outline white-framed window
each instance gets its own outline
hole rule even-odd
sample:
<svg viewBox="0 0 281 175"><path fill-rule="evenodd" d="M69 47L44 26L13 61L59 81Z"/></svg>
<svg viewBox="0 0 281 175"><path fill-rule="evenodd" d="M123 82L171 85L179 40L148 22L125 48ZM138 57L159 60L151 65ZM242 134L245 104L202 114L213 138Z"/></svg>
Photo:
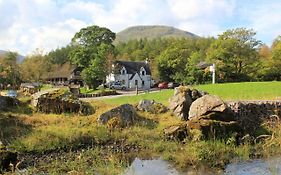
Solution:
<svg viewBox="0 0 281 175"><path fill-rule="evenodd" d="M121 71L121 75L125 75L126 73L126 71L125 67L122 67Z"/></svg>
<svg viewBox="0 0 281 175"><path fill-rule="evenodd" d="M142 66L140 70L140 75L143 76L147 75L146 74L146 72L144 68Z"/></svg>

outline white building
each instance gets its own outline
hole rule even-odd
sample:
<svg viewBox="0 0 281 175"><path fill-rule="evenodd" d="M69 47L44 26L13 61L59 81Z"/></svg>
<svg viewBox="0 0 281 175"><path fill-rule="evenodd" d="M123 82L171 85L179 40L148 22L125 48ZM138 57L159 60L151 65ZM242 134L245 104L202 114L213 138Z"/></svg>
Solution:
<svg viewBox="0 0 281 175"><path fill-rule="evenodd" d="M143 62L123 61L117 61L112 65L113 69L113 72L105 78L107 83L112 82L119 82L127 88L135 88L137 87L141 89L149 89L154 83L151 77L151 71L149 66L147 62Z"/></svg>

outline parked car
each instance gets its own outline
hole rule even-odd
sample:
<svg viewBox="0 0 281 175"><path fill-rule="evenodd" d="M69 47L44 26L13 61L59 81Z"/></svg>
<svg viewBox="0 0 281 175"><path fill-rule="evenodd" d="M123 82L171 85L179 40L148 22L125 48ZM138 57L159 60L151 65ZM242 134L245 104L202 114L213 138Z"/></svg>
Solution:
<svg viewBox="0 0 281 175"><path fill-rule="evenodd" d="M158 88L163 89L167 89L168 87L168 83L167 82L163 82L158 84Z"/></svg>
<svg viewBox="0 0 281 175"><path fill-rule="evenodd" d="M113 83L110 87L112 89L120 89L125 90L126 88L127 87L119 82L117 82Z"/></svg>
<svg viewBox="0 0 281 175"><path fill-rule="evenodd" d="M9 90L6 95L6 96L14 98L18 97L17 96L17 91L13 90Z"/></svg>
<svg viewBox="0 0 281 175"><path fill-rule="evenodd" d="M173 82L169 82L168 84L168 88L171 89L172 89L179 86L181 84Z"/></svg>

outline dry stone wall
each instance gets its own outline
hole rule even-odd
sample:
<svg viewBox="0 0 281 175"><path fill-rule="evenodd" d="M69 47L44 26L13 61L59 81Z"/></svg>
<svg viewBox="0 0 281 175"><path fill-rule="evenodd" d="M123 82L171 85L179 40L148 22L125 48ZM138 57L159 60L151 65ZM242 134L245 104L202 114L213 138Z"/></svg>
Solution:
<svg viewBox="0 0 281 175"><path fill-rule="evenodd" d="M261 123L266 120L270 119L275 116L281 117L281 101L228 101L226 103L230 109L234 112L234 116L236 120L240 122L241 126L246 130L251 130L255 129L260 126Z"/></svg>

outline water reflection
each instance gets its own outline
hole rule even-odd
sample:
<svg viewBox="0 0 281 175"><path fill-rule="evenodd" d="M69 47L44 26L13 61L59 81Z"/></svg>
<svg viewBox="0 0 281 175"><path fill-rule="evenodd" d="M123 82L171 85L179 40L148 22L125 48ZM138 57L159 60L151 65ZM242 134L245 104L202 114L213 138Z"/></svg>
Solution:
<svg viewBox="0 0 281 175"><path fill-rule="evenodd" d="M156 159L147 160L143 160L136 158L128 169L125 173L125 175L163 175L211 175L215 174L234 175L261 175L259 174L266 175L281 175L281 158L273 158L265 160L253 160L245 162L234 163L227 165L225 171L223 172L214 171L203 167L200 169L189 169L184 172L180 172L177 170L166 161L160 158Z"/></svg>
<svg viewBox="0 0 281 175"><path fill-rule="evenodd" d="M243 162L235 164L231 164L226 167L225 174L228 175L256 175L260 174L265 175L280 175L281 173L281 158L270 158L272 159L264 160L254 160L246 162Z"/></svg>
<svg viewBox="0 0 281 175"><path fill-rule="evenodd" d="M217 173L219 172L215 173L212 171L202 168L198 170L192 169L188 169L188 170L184 172L180 172L178 171L167 162L160 158L156 159L148 160L141 160L138 158L136 158L132 163L125 173L125 175L208 175L219 174Z"/></svg>

